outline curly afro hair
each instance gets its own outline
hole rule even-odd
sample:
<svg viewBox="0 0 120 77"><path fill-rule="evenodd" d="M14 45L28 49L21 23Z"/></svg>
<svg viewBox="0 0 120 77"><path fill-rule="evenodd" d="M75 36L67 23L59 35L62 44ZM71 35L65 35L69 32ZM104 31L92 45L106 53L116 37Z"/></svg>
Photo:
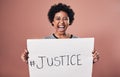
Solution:
<svg viewBox="0 0 120 77"><path fill-rule="evenodd" d="M59 3L57 4L56 4L52 6L51 7L48 12L48 18L51 24L54 25L52 24L55 14L58 12L63 11L67 13L68 15L70 20L70 24L68 25L71 25L74 19L74 13L75 15L74 11L70 8L71 7L65 4Z"/></svg>

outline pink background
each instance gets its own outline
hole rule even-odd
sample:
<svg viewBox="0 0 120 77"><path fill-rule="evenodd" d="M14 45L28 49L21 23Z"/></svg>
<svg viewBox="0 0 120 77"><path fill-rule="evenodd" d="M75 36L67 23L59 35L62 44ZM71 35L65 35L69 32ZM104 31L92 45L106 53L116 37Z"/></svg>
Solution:
<svg viewBox="0 0 120 77"><path fill-rule="evenodd" d="M47 18L47 13L50 6L56 3L60 2L68 4L72 7L76 14L75 15L75 20L71 27L70 26L68 32L80 37L95 37L95 48L99 51L100 55L100 61L95 64L94 63L93 73L93 77L120 77L120 46L120 1L118 0L42 0L0 0L0 77L29 77L29 74L27 64L23 63L21 59L20 58L21 54L24 50L26 47L26 39L31 38L42 38L54 32L54 30L49 22Z"/></svg>

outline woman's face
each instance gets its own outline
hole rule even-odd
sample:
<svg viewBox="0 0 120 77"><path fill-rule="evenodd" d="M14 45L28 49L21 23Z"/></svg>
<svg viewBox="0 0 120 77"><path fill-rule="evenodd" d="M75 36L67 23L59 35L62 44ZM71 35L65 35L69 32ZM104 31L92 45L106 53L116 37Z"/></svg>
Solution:
<svg viewBox="0 0 120 77"><path fill-rule="evenodd" d="M56 32L56 33L61 34L65 34L65 32L67 29L69 25L69 18L66 12L62 11L59 12L58 11L55 15L52 23L54 28L55 28Z"/></svg>

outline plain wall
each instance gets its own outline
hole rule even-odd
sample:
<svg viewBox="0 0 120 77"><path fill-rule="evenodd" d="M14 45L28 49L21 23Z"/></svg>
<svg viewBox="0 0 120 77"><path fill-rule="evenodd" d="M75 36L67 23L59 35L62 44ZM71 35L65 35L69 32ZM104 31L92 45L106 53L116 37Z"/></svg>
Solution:
<svg viewBox="0 0 120 77"><path fill-rule="evenodd" d="M61 2L70 5L71 7L75 12L75 19L72 25L68 28L68 32L80 37L95 37L95 48L100 54L100 58L99 62L95 63L93 67L93 77L120 77L120 46L120 0L0 0L0 77L29 77L29 73L27 64L23 63L20 57L22 52L23 52L26 47L26 39L31 38L42 38L51 34L55 31L54 30L48 20L47 15L50 6L56 3Z"/></svg>

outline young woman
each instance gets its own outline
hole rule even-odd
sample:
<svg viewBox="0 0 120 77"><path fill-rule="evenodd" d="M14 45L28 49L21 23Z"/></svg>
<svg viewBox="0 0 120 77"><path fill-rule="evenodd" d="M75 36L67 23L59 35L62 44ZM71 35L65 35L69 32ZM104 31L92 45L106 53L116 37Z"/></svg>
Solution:
<svg viewBox="0 0 120 77"><path fill-rule="evenodd" d="M54 27L55 31L54 33L44 38L47 39L71 39L78 38L78 37L66 32L68 28L73 22L74 18L74 14L75 14L71 8L69 8L71 7L65 4L59 3L60 4L56 4L52 6L51 7L48 13L48 18L52 26ZM21 57L24 62L27 62L28 58L28 51L26 50L22 53ZM99 59L99 53L98 52L94 50L93 55L93 63L97 62Z"/></svg>

